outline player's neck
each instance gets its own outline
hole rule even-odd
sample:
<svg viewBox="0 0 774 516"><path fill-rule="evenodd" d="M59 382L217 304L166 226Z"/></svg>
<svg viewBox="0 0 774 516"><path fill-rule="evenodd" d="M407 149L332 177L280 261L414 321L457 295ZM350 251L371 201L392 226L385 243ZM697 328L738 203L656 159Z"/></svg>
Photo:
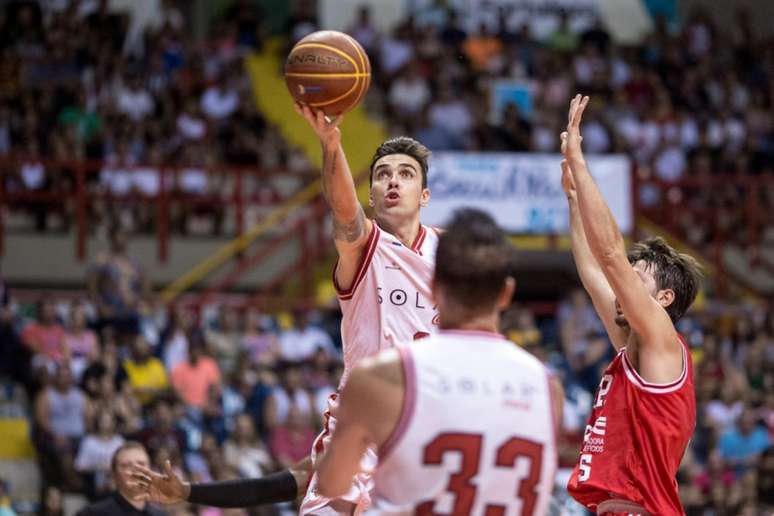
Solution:
<svg viewBox="0 0 774 516"><path fill-rule="evenodd" d="M447 309L445 312L442 311L439 317L439 329L445 330L479 331L497 333L499 328L499 316L497 313L472 315Z"/></svg>
<svg viewBox="0 0 774 516"><path fill-rule="evenodd" d="M421 226L418 213L410 218L403 218L397 219L390 217L377 217L376 220L378 225L386 231L394 236L405 246L411 248L415 241Z"/></svg>

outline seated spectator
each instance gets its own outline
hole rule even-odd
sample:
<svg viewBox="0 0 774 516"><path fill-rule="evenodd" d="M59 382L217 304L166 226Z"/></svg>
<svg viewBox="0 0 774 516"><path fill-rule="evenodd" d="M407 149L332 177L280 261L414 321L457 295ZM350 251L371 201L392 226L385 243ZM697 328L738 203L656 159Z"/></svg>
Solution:
<svg viewBox="0 0 774 516"><path fill-rule="evenodd" d="M191 341L189 347L188 360L180 363L174 368L171 374L171 383L178 396L189 406L200 409L204 408L209 398L211 390L220 392L221 374L216 362L210 357L204 355L205 345L201 336Z"/></svg>
<svg viewBox="0 0 774 516"><path fill-rule="evenodd" d="M127 254L128 236L124 230L117 228L111 234L110 252L99 255L92 267L89 275L89 287L92 297L96 301L98 318L97 324L100 329L107 326L112 327L119 342L139 332L139 307L141 299L147 296L150 286L147 278L138 262Z"/></svg>
<svg viewBox="0 0 774 516"><path fill-rule="evenodd" d="M487 71L493 60L499 56L503 51L503 42L495 35L491 34L486 23L479 23L479 31L477 35L469 35L463 43L462 48L465 55L471 63L474 69L478 71Z"/></svg>
<svg viewBox="0 0 774 516"><path fill-rule="evenodd" d="M303 388L303 379L300 369L292 363L285 367L281 385L275 386L267 400L264 411L264 426L267 431L285 423L292 408L296 408L303 417L313 418L313 407L311 398L307 390Z"/></svg>
<svg viewBox="0 0 774 516"><path fill-rule="evenodd" d="M131 358L124 361L124 365L131 388L137 398L145 406L159 395L167 391L169 387L169 383L166 372L162 363L159 359L151 355L150 348L143 335L136 335L133 342Z"/></svg>
<svg viewBox="0 0 774 516"><path fill-rule="evenodd" d="M120 91L116 100L117 110L125 115L134 122L138 122L145 118L153 112L155 108L155 103L152 96L144 86L141 77L133 76L128 79L126 85Z"/></svg>
<svg viewBox="0 0 774 516"><path fill-rule="evenodd" d="M440 89L437 99L431 106L429 110L429 121L433 126L443 128L451 133L456 137L460 139L464 138L468 130L472 128L474 120L469 106L466 101L454 92L451 87L447 85L443 85Z"/></svg>
<svg viewBox="0 0 774 516"><path fill-rule="evenodd" d="M235 112L239 104L239 94L232 80L223 73L217 80L215 84L206 89L202 95L201 100L201 108L204 115L213 121L219 122L228 118Z"/></svg>
<svg viewBox="0 0 774 516"><path fill-rule="evenodd" d="M134 435L134 439L140 442L148 449L151 454L155 454L159 450L163 448L167 449L179 454L183 452L186 448L186 437L184 432L176 423L172 405L169 401L163 398L158 398L152 405L149 419L144 429Z"/></svg>
<svg viewBox="0 0 774 516"><path fill-rule="evenodd" d="M73 460L81 438L84 436L92 418L92 412L89 400L81 390L73 384L72 373L67 365L59 365L56 369L53 385L45 388L35 401L35 415L34 440L40 456L42 470L45 479L58 485L64 485L71 488L80 488L80 482L74 470Z"/></svg>
<svg viewBox="0 0 774 516"><path fill-rule="evenodd" d="M431 94L428 82L420 73L420 64L415 60L408 65L403 73L390 83L390 88L388 94L388 101L393 112L399 118L416 116L421 112L431 99Z"/></svg>
<svg viewBox="0 0 774 516"><path fill-rule="evenodd" d="M239 472L241 476L248 478L258 478L271 471L273 465L273 461L266 447L257 434L251 417L247 414L240 414L236 420L236 426L232 435L224 444L224 456L227 464Z"/></svg>
<svg viewBox="0 0 774 516"><path fill-rule="evenodd" d="M108 413L113 415L119 432L125 434L130 434L142 428L142 406L134 394L131 385L127 381L117 384L113 376L105 369L103 374L90 383L96 383L96 387L91 391L86 391L90 398L94 414Z"/></svg>
<svg viewBox="0 0 774 516"><path fill-rule="evenodd" d="M195 316L191 310L179 305L172 309L167 326L162 333L161 338L161 343L164 365L169 374L180 363L184 361L188 355L189 341L189 333L196 332L195 323Z"/></svg>
<svg viewBox="0 0 774 516"><path fill-rule="evenodd" d="M765 428L757 423L755 413L748 407L742 414L737 424L732 428L721 434L718 444L718 448L723 459L731 465L736 467L737 474L740 474L756 464L760 456L771 444L769 437Z"/></svg>
<svg viewBox="0 0 774 516"><path fill-rule="evenodd" d="M208 346L219 365L221 372L228 377L235 369L240 358L242 349L241 347L243 335L239 327L238 313L233 307L223 304L220 308L217 323L215 327L208 330L205 334Z"/></svg>
<svg viewBox="0 0 774 516"><path fill-rule="evenodd" d="M110 466L116 489L111 496L101 501L91 504L80 511L76 516L94 516L143 514L149 516L164 516L165 512L136 497L137 493L132 490L130 483L135 466L150 467L150 460L145 448L139 443L130 441L121 445L113 454Z"/></svg>
<svg viewBox="0 0 774 516"><path fill-rule="evenodd" d="M257 311L253 310L247 312L245 333L241 343L243 349L247 354L252 364L272 366L275 365L280 355L280 349L279 342L276 336L272 331L272 322L270 316L264 315Z"/></svg>
<svg viewBox="0 0 774 516"><path fill-rule="evenodd" d="M278 464L283 468L287 468L303 459L308 455L315 438L315 432L309 422L309 418L297 407L291 407L289 411L285 422L274 429L271 434L270 443L271 450Z"/></svg>
<svg viewBox="0 0 774 516"><path fill-rule="evenodd" d="M298 310L294 315L294 320L295 326L287 331L283 332L280 337L280 352L282 360L291 361L303 361L311 358L318 348L323 348L331 356L336 356L336 351L330 335L318 327L309 324L309 312L305 310Z"/></svg>
<svg viewBox="0 0 774 516"><path fill-rule="evenodd" d="M116 422L112 412L101 412L97 418L97 425L96 432L89 434L81 441L75 461L75 470L93 475L91 490L92 496L100 496L109 490L109 480L110 466L114 453L124 442L124 438L116 432Z"/></svg>
<svg viewBox="0 0 774 516"><path fill-rule="evenodd" d="M56 319L55 306L51 299L45 298L38 300L36 314L37 320L25 327L22 333L22 341L33 354L33 367L42 367L51 372L56 364L63 363L67 353L65 342L65 330Z"/></svg>
<svg viewBox="0 0 774 516"><path fill-rule="evenodd" d="M569 16L566 11L562 11L559 18L559 23L557 28L549 37L546 44L551 48L560 51L569 53L573 51L577 48L579 40L578 35L569 27Z"/></svg>
<svg viewBox="0 0 774 516"><path fill-rule="evenodd" d="M80 381L83 372L89 364L98 360L99 354L99 348L95 332L87 327L86 313L83 304L78 303L71 306L70 320L70 324L64 336L64 341L65 347L70 357L70 366L76 381Z"/></svg>
<svg viewBox="0 0 774 516"><path fill-rule="evenodd" d="M722 386L721 399L712 399L706 404L705 415L707 423L720 434L730 429L736 424L744 409L744 404L737 394L737 390L733 384L727 383Z"/></svg>

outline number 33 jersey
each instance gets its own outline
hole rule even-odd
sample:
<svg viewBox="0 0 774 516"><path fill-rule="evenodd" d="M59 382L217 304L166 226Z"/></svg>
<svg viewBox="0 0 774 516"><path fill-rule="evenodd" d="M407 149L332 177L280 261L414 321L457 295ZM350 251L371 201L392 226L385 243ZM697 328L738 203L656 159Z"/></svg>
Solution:
<svg viewBox="0 0 774 516"><path fill-rule="evenodd" d="M442 331L438 334L399 349L404 372L405 390L403 408L398 424L388 439L379 449L379 464L376 470L372 514L390 515L407 514L427 515L436 514L505 516L546 514L556 468L554 421L548 371L539 360L498 334L466 331Z"/></svg>
<svg viewBox="0 0 774 516"><path fill-rule="evenodd" d="M593 512L601 502L613 499L621 499L641 505L651 514L664 516L684 514L678 494L676 473L695 426L696 410L691 359L684 342L680 338L683 354L683 366L681 374L674 382L663 384L648 383L641 378L622 348L606 369L599 386L585 431L579 459L568 484L568 490L574 498Z"/></svg>

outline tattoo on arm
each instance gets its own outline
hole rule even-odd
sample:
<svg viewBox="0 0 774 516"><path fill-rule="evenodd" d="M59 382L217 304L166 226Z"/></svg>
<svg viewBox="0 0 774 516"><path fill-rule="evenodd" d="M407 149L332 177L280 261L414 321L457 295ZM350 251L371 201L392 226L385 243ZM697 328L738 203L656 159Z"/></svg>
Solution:
<svg viewBox="0 0 774 516"><path fill-rule="evenodd" d="M365 215L361 207L353 220L349 222L343 223L334 217L333 224L333 236L335 240L344 241L348 243L353 243L363 234L365 226Z"/></svg>

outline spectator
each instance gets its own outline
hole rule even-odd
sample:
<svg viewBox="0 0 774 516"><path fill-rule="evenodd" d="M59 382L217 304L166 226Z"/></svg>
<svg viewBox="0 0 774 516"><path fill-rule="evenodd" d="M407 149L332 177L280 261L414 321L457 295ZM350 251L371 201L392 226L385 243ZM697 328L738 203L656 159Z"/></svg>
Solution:
<svg viewBox="0 0 774 516"><path fill-rule="evenodd" d="M140 432L135 435L136 440L142 443L153 456L160 450L165 449L170 451L174 454L181 454L186 448L186 436L182 429L176 424L172 404L167 400L160 398L155 400L151 407L150 417L148 423Z"/></svg>
<svg viewBox="0 0 774 516"><path fill-rule="evenodd" d="M497 35L492 35L486 24L482 22L479 25L478 34L468 36L463 43L462 48L465 55L470 62L474 70L480 72L484 72L491 69L494 60L501 56L503 49L503 44Z"/></svg>
<svg viewBox="0 0 774 516"><path fill-rule="evenodd" d="M189 334L196 332L195 321L195 316L192 311L182 306L177 306L171 310L167 328L162 332L161 339L161 345L163 352L163 359L166 370L169 374L180 363L184 361L188 355L189 341Z"/></svg>
<svg viewBox="0 0 774 516"><path fill-rule="evenodd" d="M473 116L467 103L460 96L456 96L450 86L444 84L440 89L436 102L431 105L429 112L429 120L432 125L436 127L443 128L453 134L456 138L463 139L466 133L473 126Z"/></svg>
<svg viewBox="0 0 774 516"><path fill-rule="evenodd" d="M97 496L104 494L109 488L109 479L111 461L114 454L124 442L124 438L116 433L116 423L112 412L103 412L98 415L96 432L88 435L81 441L75 461L75 469L82 473L87 473L93 476L91 488L91 494Z"/></svg>
<svg viewBox="0 0 774 516"><path fill-rule="evenodd" d="M280 355L280 351L279 342L276 336L271 330L272 322L270 316L261 314L260 312L253 310L249 310L246 316L246 330L241 342L242 349L244 349L253 364L271 366L275 365Z"/></svg>
<svg viewBox="0 0 774 516"><path fill-rule="evenodd" d="M65 332L63 327L57 322L54 303L50 298L43 298L37 302L37 320L25 327L22 333L22 340L29 350L34 354L32 366L43 367L51 372L55 365L63 362L67 356L67 350L65 344Z"/></svg>
<svg viewBox="0 0 774 516"><path fill-rule="evenodd" d="M64 345L70 357L70 366L76 381L80 381L83 372L89 364L98 360L99 354L99 350L96 333L87 327L86 313L84 305L81 303L71 305L70 314L70 324L64 336Z"/></svg>
<svg viewBox="0 0 774 516"><path fill-rule="evenodd" d="M282 384L274 388L267 400L264 412L264 425L267 430L272 430L276 427L285 423L292 408L296 408L301 415L308 418L312 417L313 404L309 394L303 387L303 378L300 369L292 363L285 367Z"/></svg>
<svg viewBox="0 0 774 516"><path fill-rule="evenodd" d="M167 513L142 500L138 500L136 491L133 490L130 483L133 470L136 466L150 468L150 462L148 454L145 449L140 443L129 441L120 446L113 455L111 463L111 469L116 488L110 497L90 505L80 511L77 516L89 516L145 514L151 516L161 516Z"/></svg>
<svg viewBox="0 0 774 516"><path fill-rule="evenodd" d="M80 482L74 470L73 460L80 440L85 434L92 417L92 411L88 398L73 383L71 371L67 365L61 365L56 368L56 373L53 385L44 389L35 401L35 422L34 433L36 445L40 455L44 478L56 485L65 485L72 488L80 488Z"/></svg>
<svg viewBox="0 0 774 516"><path fill-rule="evenodd" d="M280 337L280 354L282 359L291 362L297 362L306 360L311 358L318 348L322 348L331 356L335 356L336 352L331 338L328 334L318 327L309 324L310 313L305 310L298 310L294 315L295 324L293 328L282 333Z"/></svg>
<svg viewBox="0 0 774 516"><path fill-rule="evenodd" d="M420 74L420 65L415 59L406 67L405 71L401 74L393 81L391 81L388 96L389 103L392 110L399 119L407 118L418 115L429 102L431 97L430 89L427 80Z"/></svg>
<svg viewBox="0 0 774 516"><path fill-rule="evenodd" d="M154 399L168 390L169 384L167 374L161 361L151 355L150 348L143 335L137 335L134 339L131 351L131 358L124 361L124 368L127 374L130 386L134 394L143 405L147 405Z"/></svg>
<svg viewBox="0 0 774 516"><path fill-rule="evenodd" d="M201 108L205 116L215 122L219 122L228 118L235 112L239 104L239 95L233 83L226 75L221 75L213 85L206 89L201 98Z"/></svg>
<svg viewBox="0 0 774 516"><path fill-rule="evenodd" d="M104 374L98 377L97 382L98 387L92 392L87 392L90 397L94 414L108 413L113 415L117 427L122 434L130 434L142 428L142 406L132 391L131 385L125 381L117 384L111 374L104 370Z"/></svg>
<svg viewBox="0 0 774 516"><path fill-rule="evenodd" d="M578 44L578 35L569 27L569 16L566 11L562 11L559 15L558 26L554 32L548 38L547 43L549 47L558 51L569 53L575 50Z"/></svg>
<svg viewBox="0 0 774 516"><path fill-rule="evenodd" d="M116 100L118 110L134 122L138 122L142 120L152 113L155 107L153 98L143 85L142 80L138 77L134 76L127 79L127 85L120 90Z"/></svg>
<svg viewBox="0 0 774 516"><path fill-rule="evenodd" d="M226 305L222 305L219 310L217 325L206 332L206 338L208 346L218 363L220 370L224 375L229 376L236 368L241 357L243 334L240 330L239 325L238 313L233 307Z"/></svg>
<svg viewBox="0 0 774 516"><path fill-rule="evenodd" d="M236 470L243 478L258 478L263 476L272 469L273 461L268 451L256 433L253 421L248 414L242 414L237 417L234 431L231 438L224 443L224 456L227 464Z"/></svg>
<svg viewBox="0 0 774 516"><path fill-rule="evenodd" d="M122 339L139 333L139 303L149 292L148 280L139 264L127 254L128 236L122 229L115 229L111 234L111 247L109 252L98 256L90 271L89 280L89 288L93 299L97 304L98 328L112 327L117 336Z"/></svg>
<svg viewBox="0 0 774 516"><path fill-rule="evenodd" d="M315 434L307 416L297 407L290 407L286 421L272 431L270 447L274 456L281 467L287 468L306 457L315 439Z"/></svg>
<svg viewBox="0 0 774 516"><path fill-rule="evenodd" d="M372 24L370 7L363 5L358 8L356 22L347 31L353 38L361 44L366 52L370 55L375 51L380 35L378 29Z"/></svg>
<svg viewBox="0 0 774 516"><path fill-rule="evenodd" d="M720 436L718 447L722 458L737 468L737 473L741 473L754 466L760 456L770 444L766 429L757 424L755 413L749 409L744 410L737 425Z"/></svg>
<svg viewBox="0 0 774 516"><path fill-rule="evenodd" d="M208 356L204 356L205 348L203 340L199 337L190 342L188 360L180 363L171 371L171 382L178 396L189 406L200 409L204 408L210 396L210 391L220 392L221 374L216 362Z"/></svg>

